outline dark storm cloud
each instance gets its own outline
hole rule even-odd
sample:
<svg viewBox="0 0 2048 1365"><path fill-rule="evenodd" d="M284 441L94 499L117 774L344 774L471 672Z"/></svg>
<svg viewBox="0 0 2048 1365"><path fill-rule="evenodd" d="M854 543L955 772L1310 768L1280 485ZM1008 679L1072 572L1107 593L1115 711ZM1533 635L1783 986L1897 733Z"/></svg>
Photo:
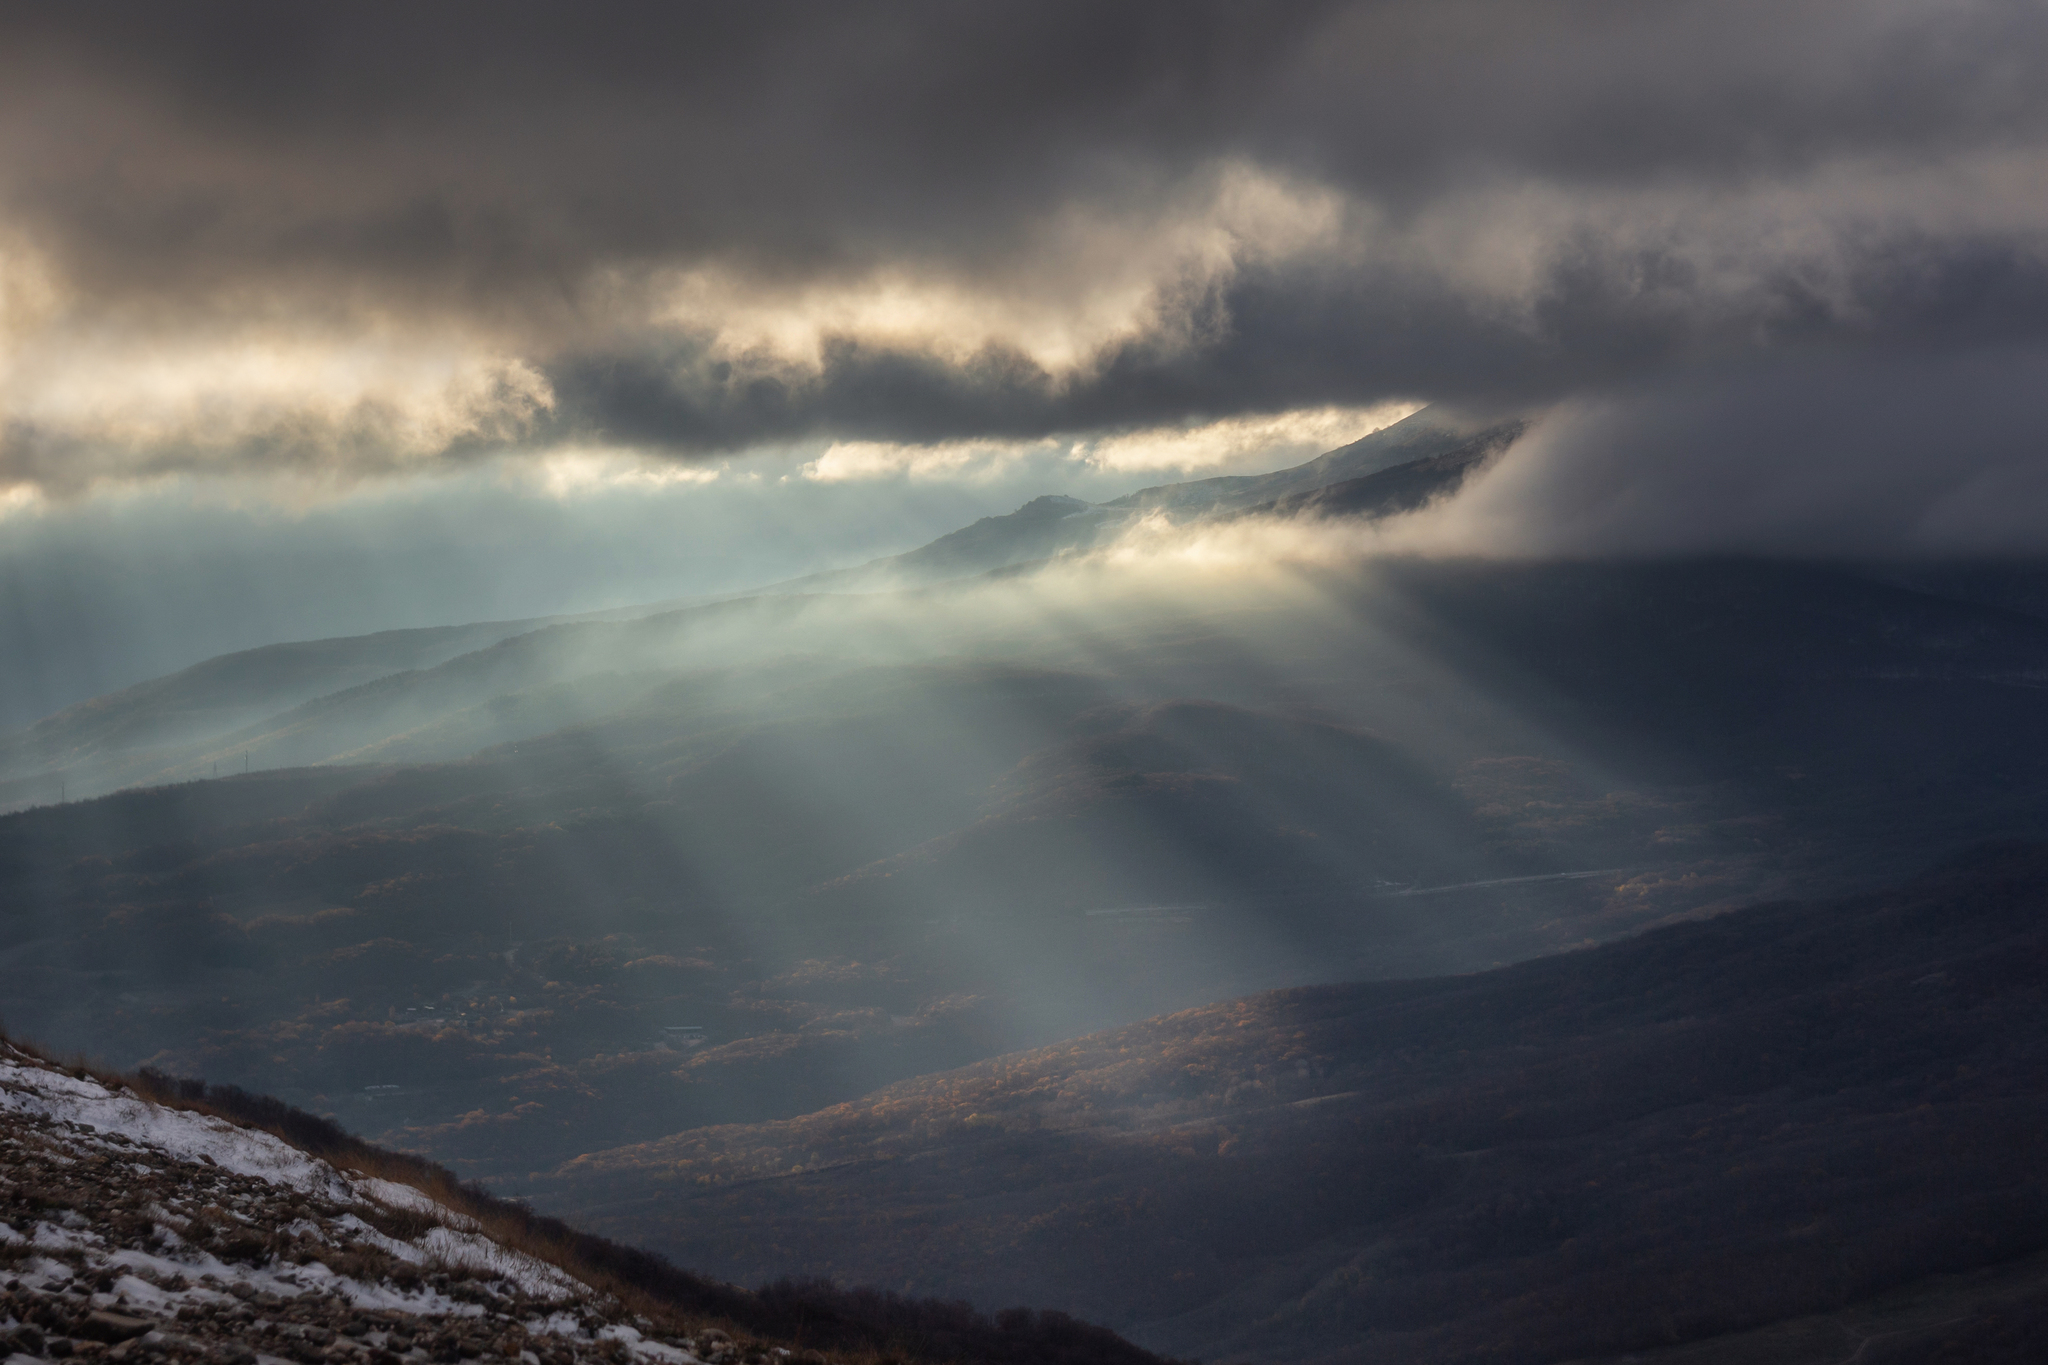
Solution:
<svg viewBox="0 0 2048 1365"><path fill-rule="evenodd" d="M0 23L0 230L47 265L61 298L36 315L92 363L88 339L129 328L175 342L186 330L259 348L278 335L374 347L409 331L488 358L456 377L467 395L510 383L511 408L446 416L433 395L392 400L371 384L327 405L401 414L387 424L427 453L596 440L691 456L816 435L915 441L1067 431L1399 396L1536 398L1793 351L1893 354L2043 337L2048 151L2048 9L2008 4L1466 2L1250 5L1152 4L72 6L9 10ZM179 408L130 440L165 450L331 449L336 463L365 462L361 422L272 414L209 437ZM948 303L894 326L828 304L881 278ZM1048 344L1041 333L1136 280L1142 302ZM812 320L807 344L778 344L762 313ZM63 428L64 412L14 414L15 430ZM679 274L717 288L674 297ZM22 347L41 335L0 313Z"/></svg>
<svg viewBox="0 0 2048 1365"><path fill-rule="evenodd" d="M1203 344L1188 346L1142 336L1103 350L1082 375L1058 377L1014 350L991 347L961 363L841 336L825 346L819 368L768 360L750 369L710 357L702 338L563 359L548 372L559 405L546 430L554 437L607 437L630 444L719 450L816 434L915 442L1132 426L1333 402L1369 403L1402 392L1482 404L1538 403L1579 389L1649 379L1677 369L1821 349L1908 355L2048 338L2048 259L2011 241L1905 239L1876 243L1864 257L1843 263L1838 296L1823 296L1793 273L1766 275L1735 300L1702 296L1683 264L1657 257L1604 254L1592 243L1565 251L1543 278L1528 320L1508 326L1456 292L1388 270L1248 269L1190 304Z"/></svg>
<svg viewBox="0 0 2048 1365"><path fill-rule="evenodd" d="M1072 193L1144 193L1121 183L1124 159L1165 174L1208 154L1234 123L1231 89L1295 48L1317 12L1152 7L763 5L726 8L659 4L338 6L89 7L20 19L6 60L18 105L72 113L55 137L25 139L37 172L16 198L80 235L76 253L110 274L168 268L197 275L269 265L362 270L451 287L560 284L591 265L736 253L766 267L797 270L911 250L972 257L1002 247L1003 225Z"/></svg>
<svg viewBox="0 0 2048 1365"><path fill-rule="evenodd" d="M13 17L9 85L31 92L53 76L92 102L45 147L103 149L112 161L62 172L50 205L99 215L88 226L128 247L200 250L212 228L285 257L381 264L396 270L543 270L593 259L731 250L802 261L908 249L972 254L1002 242L1002 224L1074 195L1143 198L1172 176L1224 153L1298 168L1374 198L1404 203L1470 174L1503 169L1588 185L1681 175L1738 180L1855 153L1938 153L2040 134L2048 102L2036 77L2047 19L2038 7L1807 2L1668 5L1437 0L1432 4L814 5L65 6ZM156 178L184 190L113 208L91 190L149 189ZM265 178L280 179L296 203L252 193ZM174 152L159 168L134 155L144 149Z"/></svg>

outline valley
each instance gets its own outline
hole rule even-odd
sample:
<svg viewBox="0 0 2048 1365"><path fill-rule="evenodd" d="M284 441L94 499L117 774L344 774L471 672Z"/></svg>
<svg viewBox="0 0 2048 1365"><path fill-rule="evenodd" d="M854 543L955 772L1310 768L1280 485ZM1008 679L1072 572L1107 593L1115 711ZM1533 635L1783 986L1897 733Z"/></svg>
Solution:
<svg viewBox="0 0 2048 1365"><path fill-rule="evenodd" d="M2039 1086L2048 962L2048 852L2029 844L1979 852L1888 892L1833 902L1776 903L1469 977L1292 989L1209 1006L903 1083L791 1121L704 1129L584 1156L524 1188L574 1219L732 1278L865 1275L899 1290L976 1299L1015 1294L1103 1321L1153 1349L1257 1360L1436 1361L1621 1358L1834 1360L1858 1302L2010 1263L1977 1298L2047 1323L2048 1103ZM1894 1307L1889 1347L1914 1360L1975 1321L1967 1296L1953 1317ZM1758 1327L1830 1313L1840 1321L1765 1334Z"/></svg>
<svg viewBox="0 0 2048 1365"><path fill-rule="evenodd" d="M144 785L0 817L0 983L10 1030L121 1065L271 1095L706 1273L750 1284L794 1274L996 1306L1026 1301L1106 1323L1167 1355L1467 1360L1512 1337L1546 1361L1729 1336L2026 1253L2022 1233L1975 1252L1943 1231L1898 1266L1819 1272L1787 1250L1785 1296L1737 1279L1703 1294L1751 1308L1615 1308L1622 1209L1660 1208L1710 1242L1711 1205L1738 1187L1702 1174L1707 1151L1776 1148L1781 1128L1826 1153L1962 1141L1940 1116L1892 1135L1867 1075L1826 1103L1786 1098L1808 1063L1726 1040L1811 1027L1811 991L1856 992L1929 944L1906 935L1826 988L1818 978L1696 998L1664 954L1736 950L1756 973L1790 917L1866 918L1919 895L1970 902L1982 868L1883 891L1988 841L2035 835L2048 811L2048 622L2029 610L2025 572L1938 571L1912 579L1855 565L1745 559L1529 564L1388 557L1207 570L1090 551L1111 515L1040 504L837 586L811 581L715 602L255 652L66 712L12 743L74 746L80 774L179 773L245 751L250 772ZM1140 496L1210 526L1361 527L1454 485L1513 438L1417 424L1283 475ZM1829 1024L1870 1040L1919 1023L1879 1004ZM1872 1167L1849 1164L1843 1189L1890 1228ZM2002 1061L1983 1104L2023 1103L2019 1073ZM1966 1186L2020 1178L1991 1158ZM1884 1086L1936 1086L1923 1066Z"/></svg>

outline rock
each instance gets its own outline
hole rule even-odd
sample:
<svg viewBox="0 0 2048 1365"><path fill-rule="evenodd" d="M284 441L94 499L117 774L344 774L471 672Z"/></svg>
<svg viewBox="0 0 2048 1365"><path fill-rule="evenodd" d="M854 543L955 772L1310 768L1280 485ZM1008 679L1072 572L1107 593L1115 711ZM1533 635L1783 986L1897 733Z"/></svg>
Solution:
<svg viewBox="0 0 2048 1365"><path fill-rule="evenodd" d="M92 1340L110 1343L122 1342L150 1331L156 1325L149 1320L105 1310L95 1310L87 1315L78 1326L76 1334Z"/></svg>

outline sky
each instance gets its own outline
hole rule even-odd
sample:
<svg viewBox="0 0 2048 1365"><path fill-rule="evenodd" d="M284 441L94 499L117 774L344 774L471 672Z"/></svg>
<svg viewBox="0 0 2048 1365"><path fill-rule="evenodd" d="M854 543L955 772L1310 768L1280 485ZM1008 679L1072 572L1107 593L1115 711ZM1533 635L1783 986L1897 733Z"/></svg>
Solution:
<svg viewBox="0 0 2048 1365"><path fill-rule="evenodd" d="M395 626L581 609L727 589L899 550L1047 491L1108 498L1152 482L1293 464L1431 401L1532 412L1531 436L1409 543L1453 553L2038 554L2048 514L2048 5L1890 0L1059 4L67 4L0 10L0 652L0 726L230 647Z"/></svg>

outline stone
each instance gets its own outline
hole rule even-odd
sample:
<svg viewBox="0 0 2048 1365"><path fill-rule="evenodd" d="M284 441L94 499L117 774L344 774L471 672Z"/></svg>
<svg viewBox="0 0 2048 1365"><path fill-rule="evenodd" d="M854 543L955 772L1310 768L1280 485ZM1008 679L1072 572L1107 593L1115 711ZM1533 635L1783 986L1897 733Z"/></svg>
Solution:
<svg viewBox="0 0 2048 1365"><path fill-rule="evenodd" d="M155 1324L149 1320L105 1310L94 1310L78 1325L77 1334L93 1340L109 1343L122 1342L150 1331Z"/></svg>

